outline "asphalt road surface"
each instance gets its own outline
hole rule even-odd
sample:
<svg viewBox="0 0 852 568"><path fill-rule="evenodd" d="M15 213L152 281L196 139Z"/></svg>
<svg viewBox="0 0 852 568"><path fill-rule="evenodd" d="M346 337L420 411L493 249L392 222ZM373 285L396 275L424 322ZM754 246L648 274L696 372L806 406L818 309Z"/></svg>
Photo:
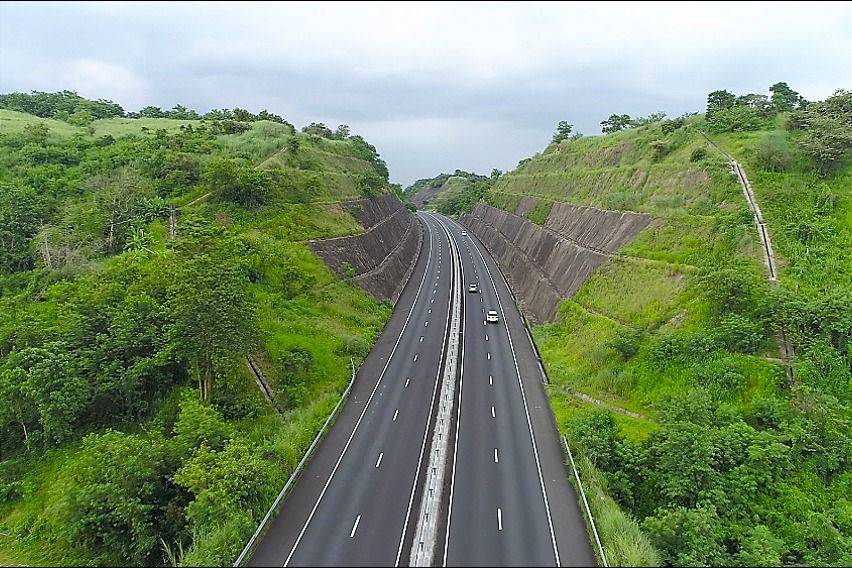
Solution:
<svg viewBox="0 0 852 568"><path fill-rule="evenodd" d="M464 328L452 444L453 458L448 462L434 562L454 565L595 565L581 513L562 458L557 432L541 381L541 371L508 287L484 247L471 236L460 237L461 227L443 216L419 213L426 230L420 258L389 323L359 371L347 404L261 539L248 564L255 566L388 566L408 564L436 411L436 397L446 352L452 285L464 285ZM446 228L461 254L463 274L454 278ZM495 309L500 315L500 323L484 325L484 311ZM469 282L479 282L481 294L466 293Z"/></svg>
<svg viewBox="0 0 852 568"><path fill-rule="evenodd" d="M542 383L543 374L517 308L501 273L483 245L470 233L462 237L463 226L442 217L461 251L465 289L472 283L478 284L479 293L466 293L462 374L460 385L456 438L442 559L447 566L544 566L548 565L593 566L595 561L575 492L569 482L557 431ZM496 310L500 319L497 324L486 323L486 312Z"/></svg>

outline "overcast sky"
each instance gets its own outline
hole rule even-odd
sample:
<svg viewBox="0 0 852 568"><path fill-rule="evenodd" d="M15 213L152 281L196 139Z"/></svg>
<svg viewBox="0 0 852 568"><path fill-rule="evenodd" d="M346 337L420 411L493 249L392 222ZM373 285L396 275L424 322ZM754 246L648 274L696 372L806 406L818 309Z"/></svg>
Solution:
<svg viewBox="0 0 852 568"><path fill-rule="evenodd" d="M852 88L852 3L750 4L389 4L35 4L2 2L0 6L0 92L72 89L87 97L112 99L132 111L150 104L170 109L177 102L201 111L238 106L256 111L266 108L301 126L315 120L333 126L345 122L377 147L389 165L392 181L404 183L458 168L487 173L494 167L508 170L546 145L558 120L566 119L587 135L599 133L599 122L613 112L644 115L663 109L670 116L703 109L707 92L722 87L738 93L765 92L770 84L784 80L810 100L822 99L838 88Z"/></svg>

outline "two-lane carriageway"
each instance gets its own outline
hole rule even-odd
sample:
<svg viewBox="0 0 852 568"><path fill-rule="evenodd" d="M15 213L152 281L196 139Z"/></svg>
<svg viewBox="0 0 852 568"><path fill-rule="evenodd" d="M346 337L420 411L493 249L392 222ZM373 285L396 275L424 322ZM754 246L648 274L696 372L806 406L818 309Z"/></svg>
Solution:
<svg viewBox="0 0 852 568"><path fill-rule="evenodd" d="M543 375L531 341L506 283L487 251L472 234L462 236L464 228L450 219L436 216L448 229L458 245L462 260L463 283L466 291L463 352L457 406L456 436L441 553L435 556L448 566L499 566L594 565L595 561L576 495L569 482L555 425L542 383ZM496 310L500 319L497 324L486 323L486 312ZM467 287L474 282L478 285L479 293L467 293Z"/></svg>
<svg viewBox="0 0 852 568"><path fill-rule="evenodd" d="M391 320L370 355L362 365L347 404L270 525L249 561L250 565L298 566L393 565L405 559L414 526L411 522L434 409L437 380L446 349L450 291L454 280L446 233L436 219L422 215L426 227L422 254Z"/></svg>

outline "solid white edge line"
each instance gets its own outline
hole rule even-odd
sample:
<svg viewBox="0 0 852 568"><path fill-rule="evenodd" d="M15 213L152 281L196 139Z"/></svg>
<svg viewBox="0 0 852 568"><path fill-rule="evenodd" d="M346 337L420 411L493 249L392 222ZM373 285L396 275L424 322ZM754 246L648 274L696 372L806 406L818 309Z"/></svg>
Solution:
<svg viewBox="0 0 852 568"><path fill-rule="evenodd" d="M400 539L397 555L394 566L398 566L400 561L405 538L413 505L414 498L419 480L419 476L428 438L428 435L431 430L432 416L437 393L439 380L442 370L440 361L444 356L446 352L446 340L451 318L452 302L448 299L447 318L447 324L445 325L442 342L442 350L437 372L430 405L429 416L422 441L420 454L407 510ZM430 239L433 236L430 230Z"/></svg>
<svg viewBox="0 0 852 568"><path fill-rule="evenodd" d="M367 401L336 463L312 509L283 566L287 566L301 541L311 521L347 450L374 396L383 380L388 367L406 329L429 272L429 265L432 258L433 240L430 232L430 246L426 264L424 268L424 272L413 302L382 372Z"/></svg>
<svg viewBox="0 0 852 568"><path fill-rule="evenodd" d="M498 290L489 266L475 240L472 241L485 267L494 288L500 310L504 321L518 381L520 387L531 440L543 498L557 567L560 565L560 558L549 505L534 434L523 385L512 340L508 322L506 320L505 314ZM508 290L508 283L505 283Z"/></svg>

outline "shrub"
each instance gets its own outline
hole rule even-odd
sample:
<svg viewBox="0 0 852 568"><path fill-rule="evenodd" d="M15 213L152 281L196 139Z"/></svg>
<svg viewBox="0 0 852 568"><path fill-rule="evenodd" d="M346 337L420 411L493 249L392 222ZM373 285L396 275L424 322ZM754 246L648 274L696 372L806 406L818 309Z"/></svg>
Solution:
<svg viewBox="0 0 852 568"><path fill-rule="evenodd" d="M722 318L719 324L717 337L722 345L730 351L751 354L757 352L763 342L765 334L762 323L742 315L731 313Z"/></svg>
<svg viewBox="0 0 852 568"><path fill-rule="evenodd" d="M227 158L215 158L208 163L204 171L203 178L211 190L219 200L232 202L245 206L255 206L265 203L269 197L270 177L264 172L256 170L244 161Z"/></svg>
<svg viewBox="0 0 852 568"><path fill-rule="evenodd" d="M652 158L654 161L658 161L665 157L671 150L670 146L665 142L661 140L655 140L650 143L650 147L652 151Z"/></svg>
<svg viewBox="0 0 852 568"><path fill-rule="evenodd" d="M619 329L615 336L611 339L608 345L617 351L621 356L622 360L626 361L634 357L638 352L642 336L640 332L630 329Z"/></svg>
<svg viewBox="0 0 852 568"><path fill-rule="evenodd" d="M690 162L698 162L702 160L706 157L707 153L706 148L700 147L693 150L690 156Z"/></svg>
<svg viewBox="0 0 852 568"><path fill-rule="evenodd" d="M757 157L761 166L768 171L781 172L789 170L793 162L793 157L786 138L782 132L771 132L764 135L757 144Z"/></svg>
<svg viewBox="0 0 852 568"><path fill-rule="evenodd" d="M712 119L708 119L709 129L713 133L748 131L759 130L765 126L767 121L758 110L752 107L738 105L733 107L716 111L713 115Z"/></svg>
<svg viewBox="0 0 852 568"><path fill-rule="evenodd" d="M83 440L82 448L68 467L67 495L64 525L69 541L125 559L135 564L150 564L152 554L159 550L159 535L178 531L182 523L182 516L174 517L179 509L171 504L180 499L169 479L175 463L166 450L165 441L158 435L130 435L109 429L105 434L91 434Z"/></svg>

